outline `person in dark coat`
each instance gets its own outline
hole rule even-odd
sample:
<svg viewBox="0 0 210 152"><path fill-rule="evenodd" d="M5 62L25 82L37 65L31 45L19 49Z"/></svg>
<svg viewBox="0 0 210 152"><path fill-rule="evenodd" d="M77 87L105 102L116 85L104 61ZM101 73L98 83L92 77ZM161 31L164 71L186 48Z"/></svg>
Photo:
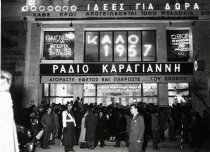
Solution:
<svg viewBox="0 0 210 152"><path fill-rule="evenodd" d="M62 115L63 125L63 136L62 143L64 147L65 151L65 152L74 151L73 148L73 147L76 142L76 134L75 130L76 124L72 109L72 105L71 103L67 103L67 110L63 111Z"/></svg>
<svg viewBox="0 0 210 152"><path fill-rule="evenodd" d="M100 148L101 146L103 149L105 138L105 134L107 127L107 119L103 111L100 111L99 113L97 126L96 131L97 129L96 133L97 131L97 143L99 140L100 144Z"/></svg>
<svg viewBox="0 0 210 152"><path fill-rule="evenodd" d="M153 149L159 150L158 144L160 136L160 131L159 127L160 129L160 124L159 119L158 110L155 108L152 113L152 117L151 124L153 125L151 125L153 136Z"/></svg>
<svg viewBox="0 0 210 152"><path fill-rule="evenodd" d="M93 112L93 107L90 107L88 115L86 116L85 125L86 131L85 140L86 140L88 144L88 148L93 149L94 149L95 135L96 128L97 124L97 118L95 114Z"/></svg>
<svg viewBox="0 0 210 152"><path fill-rule="evenodd" d="M193 112L195 113L192 113L191 129L191 141L190 146L193 148L195 148L195 151L198 152L199 152L199 150L202 146L203 139L202 138L203 134L202 136L202 128L203 130L201 123L202 125L201 117L199 113L197 112Z"/></svg>
<svg viewBox="0 0 210 152"><path fill-rule="evenodd" d="M115 147L120 147L120 142L122 141L126 141L126 127L127 123L126 118L124 112L120 111L119 114L119 118L118 118L119 120L117 126L118 130L117 128L116 142Z"/></svg>
<svg viewBox="0 0 210 152"><path fill-rule="evenodd" d="M133 104L130 107L131 114L133 115L133 118L131 122L129 138L129 148L128 152L141 152L142 150L143 136L145 128L144 119L142 115L138 112L137 105Z"/></svg>
<svg viewBox="0 0 210 152"><path fill-rule="evenodd" d="M52 110L50 106L48 106L47 109L47 113L44 114L41 120L42 128L43 126L44 131L42 137L43 135L42 142L42 148L44 149L48 149L49 147L49 142L50 136L52 132L53 118L51 112Z"/></svg>

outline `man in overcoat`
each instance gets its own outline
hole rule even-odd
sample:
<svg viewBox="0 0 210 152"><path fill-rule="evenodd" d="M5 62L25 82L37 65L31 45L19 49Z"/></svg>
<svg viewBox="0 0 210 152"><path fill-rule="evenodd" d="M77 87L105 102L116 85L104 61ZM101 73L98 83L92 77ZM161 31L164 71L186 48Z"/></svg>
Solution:
<svg viewBox="0 0 210 152"><path fill-rule="evenodd" d="M98 120L96 115L93 112L93 107L90 107L88 115L86 116L85 125L86 131L85 140L86 140L88 144L88 148L93 149L94 149L95 133Z"/></svg>
<svg viewBox="0 0 210 152"><path fill-rule="evenodd" d="M127 151L132 152L141 152L142 150L143 136L145 128L144 119L143 117L138 111L137 105L133 104L130 107L130 111L133 116L131 123L130 129L129 140L129 150Z"/></svg>

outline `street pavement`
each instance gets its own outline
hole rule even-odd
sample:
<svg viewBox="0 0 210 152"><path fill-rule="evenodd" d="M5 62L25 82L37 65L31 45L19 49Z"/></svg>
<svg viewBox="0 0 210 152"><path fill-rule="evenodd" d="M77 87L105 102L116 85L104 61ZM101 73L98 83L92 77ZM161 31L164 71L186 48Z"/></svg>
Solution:
<svg viewBox="0 0 210 152"><path fill-rule="evenodd" d="M179 142L177 142L174 144L167 144L167 142L165 143L159 144L159 150L154 150L153 151L151 142L149 142L148 147L147 146L146 152L198 152L194 149L190 148L189 147L188 145L184 145L183 149L180 149ZM106 140L106 147L105 145L102 149L100 146L97 146L94 150L86 149L88 148L81 149L78 145L74 146L74 150L77 152L112 152L128 152L128 148L126 147L124 143L123 144L122 142L120 147L114 147L114 143L108 142ZM51 148L49 149L43 149L38 146L35 152L64 152L64 148L63 147L60 143L61 142L57 140L55 145L50 145ZM204 149L200 149L199 152L205 152L210 152L210 149L206 149L206 148Z"/></svg>

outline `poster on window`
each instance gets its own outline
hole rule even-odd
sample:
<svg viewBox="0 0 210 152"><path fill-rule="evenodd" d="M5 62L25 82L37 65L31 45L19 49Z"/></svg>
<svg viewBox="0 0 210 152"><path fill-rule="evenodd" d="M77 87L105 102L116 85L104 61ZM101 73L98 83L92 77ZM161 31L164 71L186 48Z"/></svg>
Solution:
<svg viewBox="0 0 210 152"><path fill-rule="evenodd" d="M74 47L75 33L71 31L45 31L44 34L44 47L43 56L44 60L73 60L74 58Z"/></svg>
<svg viewBox="0 0 210 152"><path fill-rule="evenodd" d="M167 34L167 50L168 56L167 54L168 60L169 61L188 61L188 60L190 57L190 49L191 51L190 44L190 37L189 30L168 30L166 34Z"/></svg>

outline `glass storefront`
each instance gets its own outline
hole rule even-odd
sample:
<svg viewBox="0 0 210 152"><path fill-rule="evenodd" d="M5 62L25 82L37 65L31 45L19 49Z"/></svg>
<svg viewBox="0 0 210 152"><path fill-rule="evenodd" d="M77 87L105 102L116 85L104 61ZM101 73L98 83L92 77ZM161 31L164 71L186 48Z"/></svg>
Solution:
<svg viewBox="0 0 210 152"><path fill-rule="evenodd" d="M152 103L157 104L157 84L155 83L145 83L141 84L84 84L83 87L83 91L84 103L93 103L97 102L97 104L103 103L102 104L104 105L108 105L114 103L118 103L124 105L130 104L134 102L139 102ZM67 101L69 101L73 100L73 85L71 84L44 84L44 99L49 101L49 103L57 103L66 104Z"/></svg>
<svg viewBox="0 0 210 152"><path fill-rule="evenodd" d="M124 105L130 104L134 102L139 102L152 103L157 104L157 84L155 83L150 83L146 84L147 83L143 84L97 84L99 85L91 84L84 84L84 102L87 103L93 103L97 102L97 104L103 103L101 104L105 105L108 105L114 103L118 103Z"/></svg>
<svg viewBox="0 0 210 152"><path fill-rule="evenodd" d="M168 97L169 105L171 106L172 104L181 103L185 103L186 101L185 97L186 98L188 98L190 96L189 89L189 83L168 83Z"/></svg>
<svg viewBox="0 0 210 152"><path fill-rule="evenodd" d="M46 102L50 103L54 103L59 104L57 103L66 104L68 100L69 101L73 100L73 93L72 84L44 84L44 91L43 96L44 94L44 100L45 98Z"/></svg>

